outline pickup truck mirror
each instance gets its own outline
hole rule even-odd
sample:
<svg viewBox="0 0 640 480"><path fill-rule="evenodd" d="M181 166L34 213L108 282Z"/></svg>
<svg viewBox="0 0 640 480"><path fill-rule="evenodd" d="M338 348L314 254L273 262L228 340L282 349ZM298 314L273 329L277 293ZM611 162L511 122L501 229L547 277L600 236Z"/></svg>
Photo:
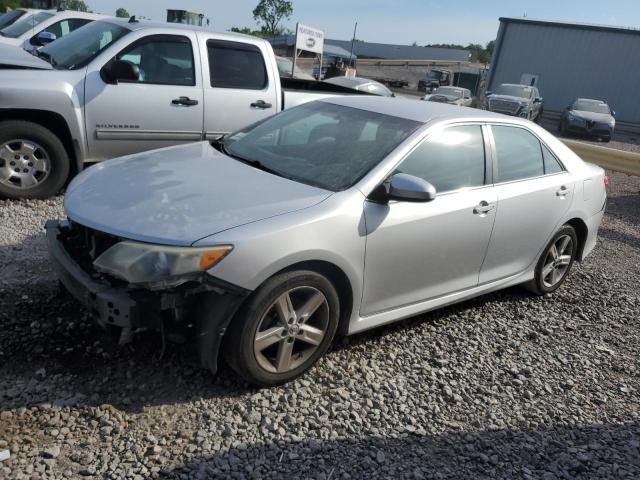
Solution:
<svg viewBox="0 0 640 480"><path fill-rule="evenodd" d="M103 76L108 77L105 79L111 82L126 81L138 81L140 74L139 66L127 60L114 60L109 67L103 67Z"/></svg>
<svg viewBox="0 0 640 480"><path fill-rule="evenodd" d="M534 99L534 103L541 103L543 99L541 98L543 97L537 97Z"/></svg>
<svg viewBox="0 0 640 480"><path fill-rule="evenodd" d="M32 38L30 42L33 45L41 47L53 42L58 38L53 32L42 31Z"/></svg>
<svg viewBox="0 0 640 480"><path fill-rule="evenodd" d="M419 177L413 175L401 173L396 173L380 185L370 194L369 198L375 201L385 203L390 200L394 200L410 202L430 202L436 198L436 189L431 183Z"/></svg>
<svg viewBox="0 0 640 480"><path fill-rule="evenodd" d="M616 114L615 110L611 110L611 114L614 118L616 115Z"/></svg>

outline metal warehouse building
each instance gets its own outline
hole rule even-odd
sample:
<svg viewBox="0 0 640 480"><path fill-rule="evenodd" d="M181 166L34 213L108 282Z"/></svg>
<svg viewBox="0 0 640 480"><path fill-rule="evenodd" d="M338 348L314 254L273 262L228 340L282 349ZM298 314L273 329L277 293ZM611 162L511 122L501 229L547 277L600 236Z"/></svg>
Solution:
<svg viewBox="0 0 640 480"><path fill-rule="evenodd" d="M582 97L606 100L616 112L618 121L640 124L640 96L638 90L640 75L640 30L606 26L538 20L526 18L500 18L500 24L486 89L491 90L502 83L520 83L524 79L537 78L537 85L544 100L545 111L561 111L577 97Z"/></svg>

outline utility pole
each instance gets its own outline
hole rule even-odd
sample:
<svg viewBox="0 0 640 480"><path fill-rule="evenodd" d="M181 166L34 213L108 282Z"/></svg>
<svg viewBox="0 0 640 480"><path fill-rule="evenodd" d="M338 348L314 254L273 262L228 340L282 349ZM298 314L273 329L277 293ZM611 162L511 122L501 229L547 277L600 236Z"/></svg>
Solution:
<svg viewBox="0 0 640 480"><path fill-rule="evenodd" d="M353 55L354 43L356 38L357 26L357 22L356 22L354 27L354 31L351 44L351 49L349 62L352 67L354 66L353 61Z"/></svg>

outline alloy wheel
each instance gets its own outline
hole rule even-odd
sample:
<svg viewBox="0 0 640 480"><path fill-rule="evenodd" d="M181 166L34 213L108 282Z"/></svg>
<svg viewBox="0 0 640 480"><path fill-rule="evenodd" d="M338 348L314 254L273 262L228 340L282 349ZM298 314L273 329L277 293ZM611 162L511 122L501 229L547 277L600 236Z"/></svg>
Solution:
<svg viewBox="0 0 640 480"><path fill-rule="evenodd" d="M24 189L32 188L40 184L49 176L51 163L48 152L40 145L33 141L20 139L16 139L3 143L0 147L0 184L15 188Z"/></svg>
<svg viewBox="0 0 640 480"><path fill-rule="evenodd" d="M552 288L560 282L565 276L572 261L574 244L573 239L568 235L562 235L556 239L547 252L543 266L542 273L542 280L545 287Z"/></svg>
<svg viewBox="0 0 640 480"><path fill-rule="evenodd" d="M259 323L254 338L254 355L261 368L272 373L285 373L300 367L317 350L325 338L329 323L329 304L324 294L319 290L313 287L304 286L290 289L279 296L267 309Z"/></svg>

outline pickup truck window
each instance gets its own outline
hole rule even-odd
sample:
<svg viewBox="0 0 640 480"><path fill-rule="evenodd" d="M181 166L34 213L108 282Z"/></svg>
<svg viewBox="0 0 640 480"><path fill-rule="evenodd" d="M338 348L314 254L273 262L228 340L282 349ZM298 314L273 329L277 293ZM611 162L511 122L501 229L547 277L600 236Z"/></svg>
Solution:
<svg viewBox="0 0 640 480"><path fill-rule="evenodd" d="M53 16L53 14L46 12L40 12L28 16L17 21L11 25L1 30L0 34L7 37L16 38L22 35L39 24Z"/></svg>
<svg viewBox="0 0 640 480"><path fill-rule="evenodd" d="M42 31L45 32L49 32L55 34L57 39L59 39L65 36L83 26L91 22L91 19L77 18L69 18L53 24ZM30 43L33 45L37 45L37 36L31 37Z"/></svg>
<svg viewBox="0 0 640 480"><path fill-rule="evenodd" d="M139 40L117 55L117 59L129 61L139 66L140 70L140 78L136 83L141 83L167 85L195 86L195 74L193 54L190 40L186 37L169 35L154 35Z"/></svg>
<svg viewBox="0 0 640 480"><path fill-rule="evenodd" d="M237 42L211 40L207 41L211 86L218 88L232 88L254 90L262 90L268 85L268 78L263 56L259 48L253 45Z"/></svg>
<svg viewBox="0 0 640 480"><path fill-rule="evenodd" d="M109 45L130 32L130 30L113 23L105 21L94 21L82 28L78 29L40 49L35 52L40 57L48 61L57 69L67 70L81 68L85 66L103 50Z"/></svg>

